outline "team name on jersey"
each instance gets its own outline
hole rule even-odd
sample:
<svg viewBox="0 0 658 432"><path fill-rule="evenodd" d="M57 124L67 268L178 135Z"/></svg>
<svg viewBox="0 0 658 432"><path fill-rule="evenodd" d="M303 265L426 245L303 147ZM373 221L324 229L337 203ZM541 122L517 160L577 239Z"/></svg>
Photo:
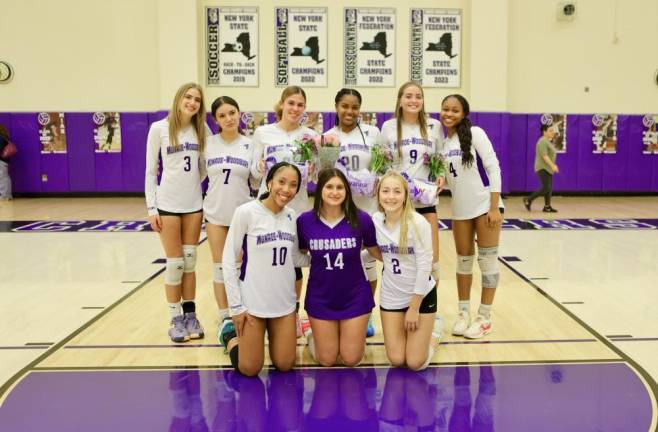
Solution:
<svg viewBox="0 0 658 432"><path fill-rule="evenodd" d="M311 239L309 242L309 248L312 250L333 250L354 248L357 247L357 241L353 236L348 238L317 239Z"/></svg>
<svg viewBox="0 0 658 432"><path fill-rule="evenodd" d="M425 147L430 147L432 146L432 142L431 140L427 140L420 138L415 137L411 138L407 138L401 140L402 143L401 146L418 145L427 146Z"/></svg>
<svg viewBox="0 0 658 432"><path fill-rule="evenodd" d="M351 151L358 151L369 152L369 148L366 145L362 144L358 144L354 143L354 144L341 145L340 147L340 151L342 152Z"/></svg>
<svg viewBox="0 0 658 432"><path fill-rule="evenodd" d="M266 147L266 153L269 154L279 151L288 149L288 145L286 144L280 144L278 145L271 145Z"/></svg>
<svg viewBox="0 0 658 432"><path fill-rule="evenodd" d="M193 143L185 142L185 143L175 146L168 146L167 149L166 153L168 154L172 154L185 151L199 151L199 146L197 143Z"/></svg>
<svg viewBox="0 0 658 432"><path fill-rule="evenodd" d="M263 244L280 240L294 242L295 235L287 232L277 231L278 232L273 232L265 234L259 235L257 237L257 245Z"/></svg>
<svg viewBox="0 0 658 432"><path fill-rule="evenodd" d="M398 245L392 244L387 244L385 245L379 245L380 251L383 253L385 253L400 254L402 250ZM415 254L413 246L411 246L406 248L406 254Z"/></svg>
<svg viewBox="0 0 658 432"><path fill-rule="evenodd" d="M209 159L207 163L207 168L215 165L224 163L238 165L245 167L249 167L249 163L246 160L229 156L224 157L220 157Z"/></svg>
<svg viewBox="0 0 658 432"><path fill-rule="evenodd" d="M446 157L460 156L462 155L462 151L459 149L454 149L447 152Z"/></svg>

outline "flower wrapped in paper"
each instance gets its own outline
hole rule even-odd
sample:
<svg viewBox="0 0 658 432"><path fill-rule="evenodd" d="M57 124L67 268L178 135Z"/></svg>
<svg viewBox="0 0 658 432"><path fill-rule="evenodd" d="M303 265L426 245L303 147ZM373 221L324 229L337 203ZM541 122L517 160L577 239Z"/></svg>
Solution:
<svg viewBox="0 0 658 432"><path fill-rule="evenodd" d="M296 163L300 163L309 162L314 163L318 153L319 136L309 134L305 134L294 141L293 161Z"/></svg>
<svg viewBox="0 0 658 432"><path fill-rule="evenodd" d="M319 137L318 156L318 170L322 170L324 168L331 168L335 166L340 154L340 140L338 136L334 134L326 134Z"/></svg>
<svg viewBox="0 0 658 432"><path fill-rule="evenodd" d="M423 156L423 161L424 165L428 166L429 172L429 181L436 181L440 177L445 176L445 161L442 155L434 153L430 154L425 152Z"/></svg>
<svg viewBox="0 0 658 432"><path fill-rule="evenodd" d="M438 191L438 187L436 183L431 181L419 179L411 179L406 173L402 173L402 176L406 179L409 186L410 194L413 202L421 205L430 206L435 204Z"/></svg>
<svg viewBox="0 0 658 432"><path fill-rule="evenodd" d="M352 171L348 171L346 167L341 163L340 163L335 166L343 172L347 180L353 195L368 196L374 196L377 179L377 175L367 170Z"/></svg>
<svg viewBox="0 0 658 432"><path fill-rule="evenodd" d="M371 148L371 156L370 171L378 175L383 175L394 165L395 161L395 154L390 146L386 144L377 144Z"/></svg>

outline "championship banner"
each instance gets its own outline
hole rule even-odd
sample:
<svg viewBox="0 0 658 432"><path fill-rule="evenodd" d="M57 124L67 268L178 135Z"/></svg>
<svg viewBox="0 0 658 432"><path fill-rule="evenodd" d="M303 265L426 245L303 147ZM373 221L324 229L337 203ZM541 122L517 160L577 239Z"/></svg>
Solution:
<svg viewBox="0 0 658 432"><path fill-rule="evenodd" d="M253 135L256 129L261 126L268 124L268 112L242 112L241 117L241 127L245 135L249 137Z"/></svg>
<svg viewBox="0 0 658 432"><path fill-rule="evenodd" d="M410 39L410 79L422 86L429 87L456 88L461 86L461 10L431 9L411 9Z"/></svg>
<svg viewBox="0 0 658 432"><path fill-rule="evenodd" d="M658 114L648 114L644 116L642 121L643 125L642 137L643 147L643 154L658 154Z"/></svg>
<svg viewBox="0 0 658 432"><path fill-rule="evenodd" d="M257 54L259 45L258 36L258 7L225 7L215 8L207 7L206 12L206 33L207 85L214 86L256 87L259 83L259 75Z"/></svg>
<svg viewBox="0 0 658 432"><path fill-rule="evenodd" d="M276 8L276 37L275 41L276 61L276 68L275 85L283 87L293 85L308 87L327 87L327 69L326 65L327 53L327 29L328 15L327 8Z"/></svg>
<svg viewBox="0 0 658 432"><path fill-rule="evenodd" d="M614 154L617 150L617 115L613 114L594 114L592 118L592 133L593 153L599 153Z"/></svg>
<svg viewBox="0 0 658 432"><path fill-rule="evenodd" d="M541 117L541 124L550 126L555 131L555 135L552 141L557 153L567 153L567 142L566 138L567 128L567 116L564 114L543 114Z"/></svg>
<svg viewBox="0 0 658 432"><path fill-rule="evenodd" d="M395 87L395 38L396 22L395 9L344 8L344 52L345 60L344 85L349 86L364 86Z"/></svg>
<svg viewBox="0 0 658 432"><path fill-rule="evenodd" d="M64 113L58 112L42 112L37 115L37 119L39 126L39 137L41 145L41 153L67 153L67 146L65 122L65 118Z"/></svg>
<svg viewBox="0 0 658 432"><path fill-rule="evenodd" d="M121 138L120 113L116 112L97 112L93 114L92 118L94 125L94 132L95 152L97 153L116 152L121 152Z"/></svg>

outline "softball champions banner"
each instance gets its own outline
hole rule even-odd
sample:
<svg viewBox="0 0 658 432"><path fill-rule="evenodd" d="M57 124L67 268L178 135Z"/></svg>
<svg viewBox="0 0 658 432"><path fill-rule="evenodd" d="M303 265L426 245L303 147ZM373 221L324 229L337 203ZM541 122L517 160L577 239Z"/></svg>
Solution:
<svg viewBox="0 0 658 432"><path fill-rule="evenodd" d="M555 147L557 153L567 153L567 144L566 137L567 127L566 114L542 114L541 119L541 124L550 126L555 131L555 135L552 141Z"/></svg>
<svg viewBox="0 0 658 432"><path fill-rule="evenodd" d="M614 154L617 150L617 115L611 114L594 114L592 118L592 131L593 153L601 153Z"/></svg>
<svg viewBox="0 0 658 432"><path fill-rule="evenodd" d="M643 154L658 154L658 115L648 114L644 116L642 121L643 125L642 137L643 145Z"/></svg>
<svg viewBox="0 0 658 432"><path fill-rule="evenodd" d="M395 87L395 38L396 22L395 9L349 8L344 8L344 50L345 62L344 85L349 86L368 86Z"/></svg>
<svg viewBox="0 0 658 432"><path fill-rule="evenodd" d="M327 8L276 8L276 37L275 41L276 67L275 86L284 86L295 85L307 87L327 87L327 69L326 65L327 53L327 27L328 17Z"/></svg>
<svg viewBox="0 0 658 432"><path fill-rule="evenodd" d="M259 46L258 35L258 7L227 7L213 8L207 7L206 14L207 82L209 86L224 86L257 87L259 82L259 72L257 55Z"/></svg>
<svg viewBox="0 0 658 432"><path fill-rule="evenodd" d="M410 79L425 87L440 87L451 88L460 87L461 67L461 10L429 9L411 9L410 39Z"/></svg>
<svg viewBox="0 0 658 432"><path fill-rule="evenodd" d="M41 153L67 153L67 146L65 122L65 118L64 113L58 112L42 112L37 115L37 119L39 126L39 137L41 145Z"/></svg>
<svg viewBox="0 0 658 432"><path fill-rule="evenodd" d="M120 116L119 112L97 112L93 114L92 118L94 125L94 134L95 150L97 153L116 152L121 152L121 139Z"/></svg>

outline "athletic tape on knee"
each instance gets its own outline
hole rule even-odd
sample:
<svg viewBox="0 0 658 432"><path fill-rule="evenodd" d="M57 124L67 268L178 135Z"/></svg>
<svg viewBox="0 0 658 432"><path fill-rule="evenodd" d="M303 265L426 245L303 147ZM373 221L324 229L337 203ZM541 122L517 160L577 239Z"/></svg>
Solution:
<svg viewBox="0 0 658 432"><path fill-rule="evenodd" d="M181 256L176 258L167 258L166 262L165 277L165 284L170 285L179 285L182 283L182 279L184 270L184 260Z"/></svg>
<svg viewBox="0 0 658 432"><path fill-rule="evenodd" d="M196 253L197 245L182 245L183 252L184 266L184 272L187 273L194 272L196 264L196 260L197 256Z"/></svg>
<svg viewBox="0 0 658 432"><path fill-rule="evenodd" d="M494 288L498 287L499 277L498 246L492 247L478 247L478 262L482 275L482 287L487 288Z"/></svg>
<svg viewBox="0 0 658 432"><path fill-rule="evenodd" d="M457 267L456 274L468 275L472 274L472 268L474 263L475 257L474 255L470 255L466 256L458 255L457 260Z"/></svg>
<svg viewBox="0 0 658 432"><path fill-rule="evenodd" d="M222 263L214 263L213 266L213 282L223 284L224 282L223 272L223 268Z"/></svg>

